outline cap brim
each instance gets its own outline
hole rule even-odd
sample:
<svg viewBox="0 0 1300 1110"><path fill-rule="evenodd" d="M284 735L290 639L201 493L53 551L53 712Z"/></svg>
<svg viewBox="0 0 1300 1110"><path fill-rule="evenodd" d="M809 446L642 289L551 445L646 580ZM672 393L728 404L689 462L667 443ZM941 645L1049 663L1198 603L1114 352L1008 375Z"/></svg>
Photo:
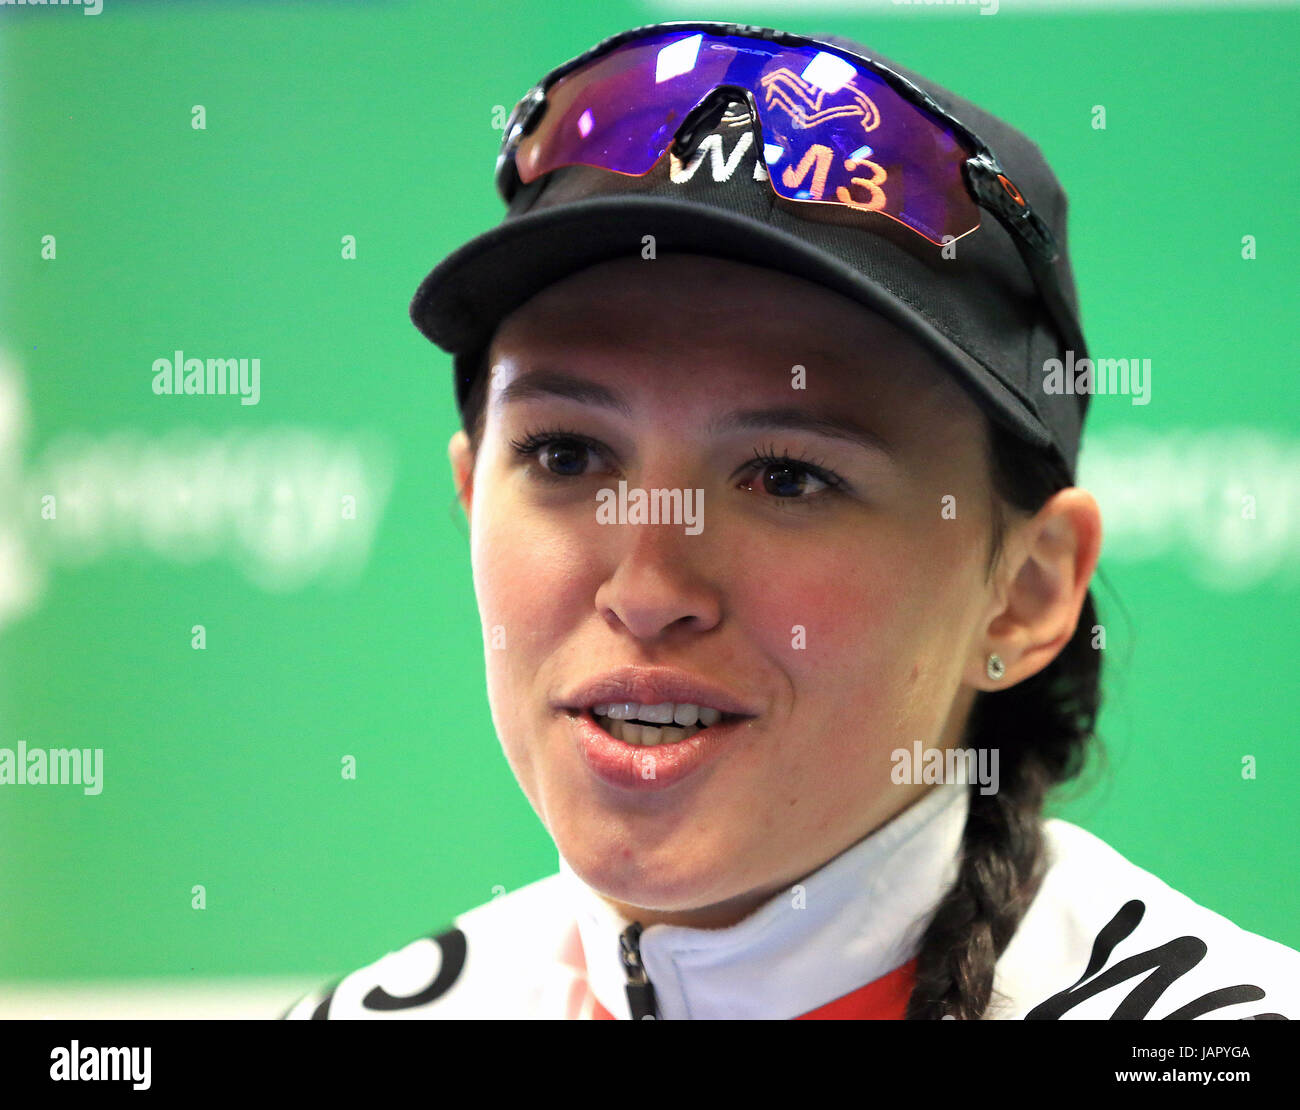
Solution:
<svg viewBox="0 0 1300 1110"><path fill-rule="evenodd" d="M470 241L445 258L421 283L410 305L411 320L430 341L458 357L485 349L501 321L543 288L575 272L612 258L641 256L644 236L653 235L656 254L674 252L708 255L761 266L815 282L876 311L907 331L939 358L992 416L1038 448L1051 447L1052 437L1032 409L985 366L911 306L867 276L779 228L712 205L685 204L673 199L627 195L576 201L510 218Z"/></svg>

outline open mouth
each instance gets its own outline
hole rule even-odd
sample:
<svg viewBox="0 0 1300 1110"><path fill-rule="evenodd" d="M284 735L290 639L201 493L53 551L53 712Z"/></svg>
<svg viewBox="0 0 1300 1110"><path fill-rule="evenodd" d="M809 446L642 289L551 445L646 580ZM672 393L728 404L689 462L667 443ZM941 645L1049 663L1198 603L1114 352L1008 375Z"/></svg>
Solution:
<svg viewBox="0 0 1300 1110"><path fill-rule="evenodd" d="M654 706L641 706L629 703L611 703L593 706L581 711L590 715L600 728L619 741L640 746L653 746L683 742L708 728L746 719L740 715L725 713L710 707L670 703Z"/></svg>

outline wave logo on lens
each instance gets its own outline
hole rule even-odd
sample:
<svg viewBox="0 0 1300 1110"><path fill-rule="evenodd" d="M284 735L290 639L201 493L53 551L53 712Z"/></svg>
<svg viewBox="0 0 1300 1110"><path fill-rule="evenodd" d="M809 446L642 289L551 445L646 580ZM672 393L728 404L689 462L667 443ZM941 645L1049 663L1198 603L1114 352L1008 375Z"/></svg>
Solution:
<svg viewBox="0 0 1300 1110"><path fill-rule="evenodd" d="M760 81L766 93L765 106L769 110L775 107L785 112L796 127L807 129L818 127L834 119L859 117L864 133L874 131L882 120L876 104L849 80L835 80L830 74L817 74L815 61L803 72L813 77L812 81L784 67L764 75ZM829 95L841 92L846 93L841 102L829 105L824 103Z"/></svg>

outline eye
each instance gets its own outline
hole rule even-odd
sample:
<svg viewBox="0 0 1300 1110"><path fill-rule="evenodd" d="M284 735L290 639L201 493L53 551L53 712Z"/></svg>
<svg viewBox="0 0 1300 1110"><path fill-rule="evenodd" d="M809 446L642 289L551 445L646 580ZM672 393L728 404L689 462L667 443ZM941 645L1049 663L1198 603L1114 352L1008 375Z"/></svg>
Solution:
<svg viewBox="0 0 1300 1110"><path fill-rule="evenodd" d="M594 442L576 432L554 431L529 433L520 439L512 440L510 446L520 458L530 459L536 457L542 468L543 476L558 479L581 477L586 472L588 459L593 454L600 456L600 449Z"/></svg>
<svg viewBox="0 0 1300 1110"><path fill-rule="evenodd" d="M752 490L756 487L778 501L810 501L819 499L818 495L827 491L838 491L844 486L838 475L815 462L792 458L788 453L777 454L774 450L755 451L755 456L746 467L746 473L752 476L742 482L742 488Z"/></svg>
<svg viewBox="0 0 1300 1110"><path fill-rule="evenodd" d="M845 483L836 473L815 460L793 458L787 453L770 448L756 452L753 458L739 471L741 488L766 494L774 504L804 503L809 504L820 502L824 495L845 489ZM538 476L546 480L561 482L586 476L592 455L602 460L606 459L605 449L595 441L579 433L561 429L528 432L521 438L510 441L510 446L519 458L536 462L541 467Z"/></svg>

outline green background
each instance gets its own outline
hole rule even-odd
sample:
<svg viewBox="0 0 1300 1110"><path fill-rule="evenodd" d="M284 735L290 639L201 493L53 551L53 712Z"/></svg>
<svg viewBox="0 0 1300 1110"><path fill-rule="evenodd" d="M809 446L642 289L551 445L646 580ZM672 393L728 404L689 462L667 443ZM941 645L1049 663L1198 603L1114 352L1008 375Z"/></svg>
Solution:
<svg viewBox="0 0 1300 1110"><path fill-rule="evenodd" d="M0 10L0 351L27 425L0 464L0 561L24 550L35 586L0 626L0 747L103 747L106 787L96 798L70 787L0 788L0 979L336 973L369 961L473 906L555 870L556 853L502 758L489 717L465 526L454 506L445 445L455 426L449 359L408 324L407 301L431 265L503 215L490 179L500 135L492 120L547 69L621 28L665 18L725 18L854 37L1004 116L1037 140L1071 196L1071 250L1093 353L1153 359L1152 404L1096 398L1082 465L1107 478L1098 499L1126 507L1108 533L1099 598L1108 635L1104 739L1110 759L1054 807L1175 887L1253 931L1300 948L1293 846L1297 829L1297 490L1294 209L1300 16L1296 11L1027 12L921 8L847 14L795 6L665 7L629 3L106 3L98 18L73 9ZM74 542L75 511L42 522L39 504L62 453L126 434L142 445L261 435L279 460L298 431L330 449L363 436L369 473L388 475L358 509L373 537L354 543L355 557L269 572L224 532L208 546L158 551L112 513ZM173 352L261 357L261 402L154 396L151 363ZM1204 537L1242 489L1260 492L1256 522L1224 525L1243 547L1226 553ZM1212 447L1227 432L1268 449L1250 457ZM208 649L190 649L190 626L202 623ZM358 779L341 779L342 755L357 757ZM45 234L57 235L57 260L40 259ZM357 259L340 258L341 236L356 236ZM192 885L206 886L207 910L191 909ZM1242 780L1242 756L1257 757L1258 779ZM194 104L207 108L207 130L190 127ZM1244 234L1256 236L1258 258L1242 260Z"/></svg>

